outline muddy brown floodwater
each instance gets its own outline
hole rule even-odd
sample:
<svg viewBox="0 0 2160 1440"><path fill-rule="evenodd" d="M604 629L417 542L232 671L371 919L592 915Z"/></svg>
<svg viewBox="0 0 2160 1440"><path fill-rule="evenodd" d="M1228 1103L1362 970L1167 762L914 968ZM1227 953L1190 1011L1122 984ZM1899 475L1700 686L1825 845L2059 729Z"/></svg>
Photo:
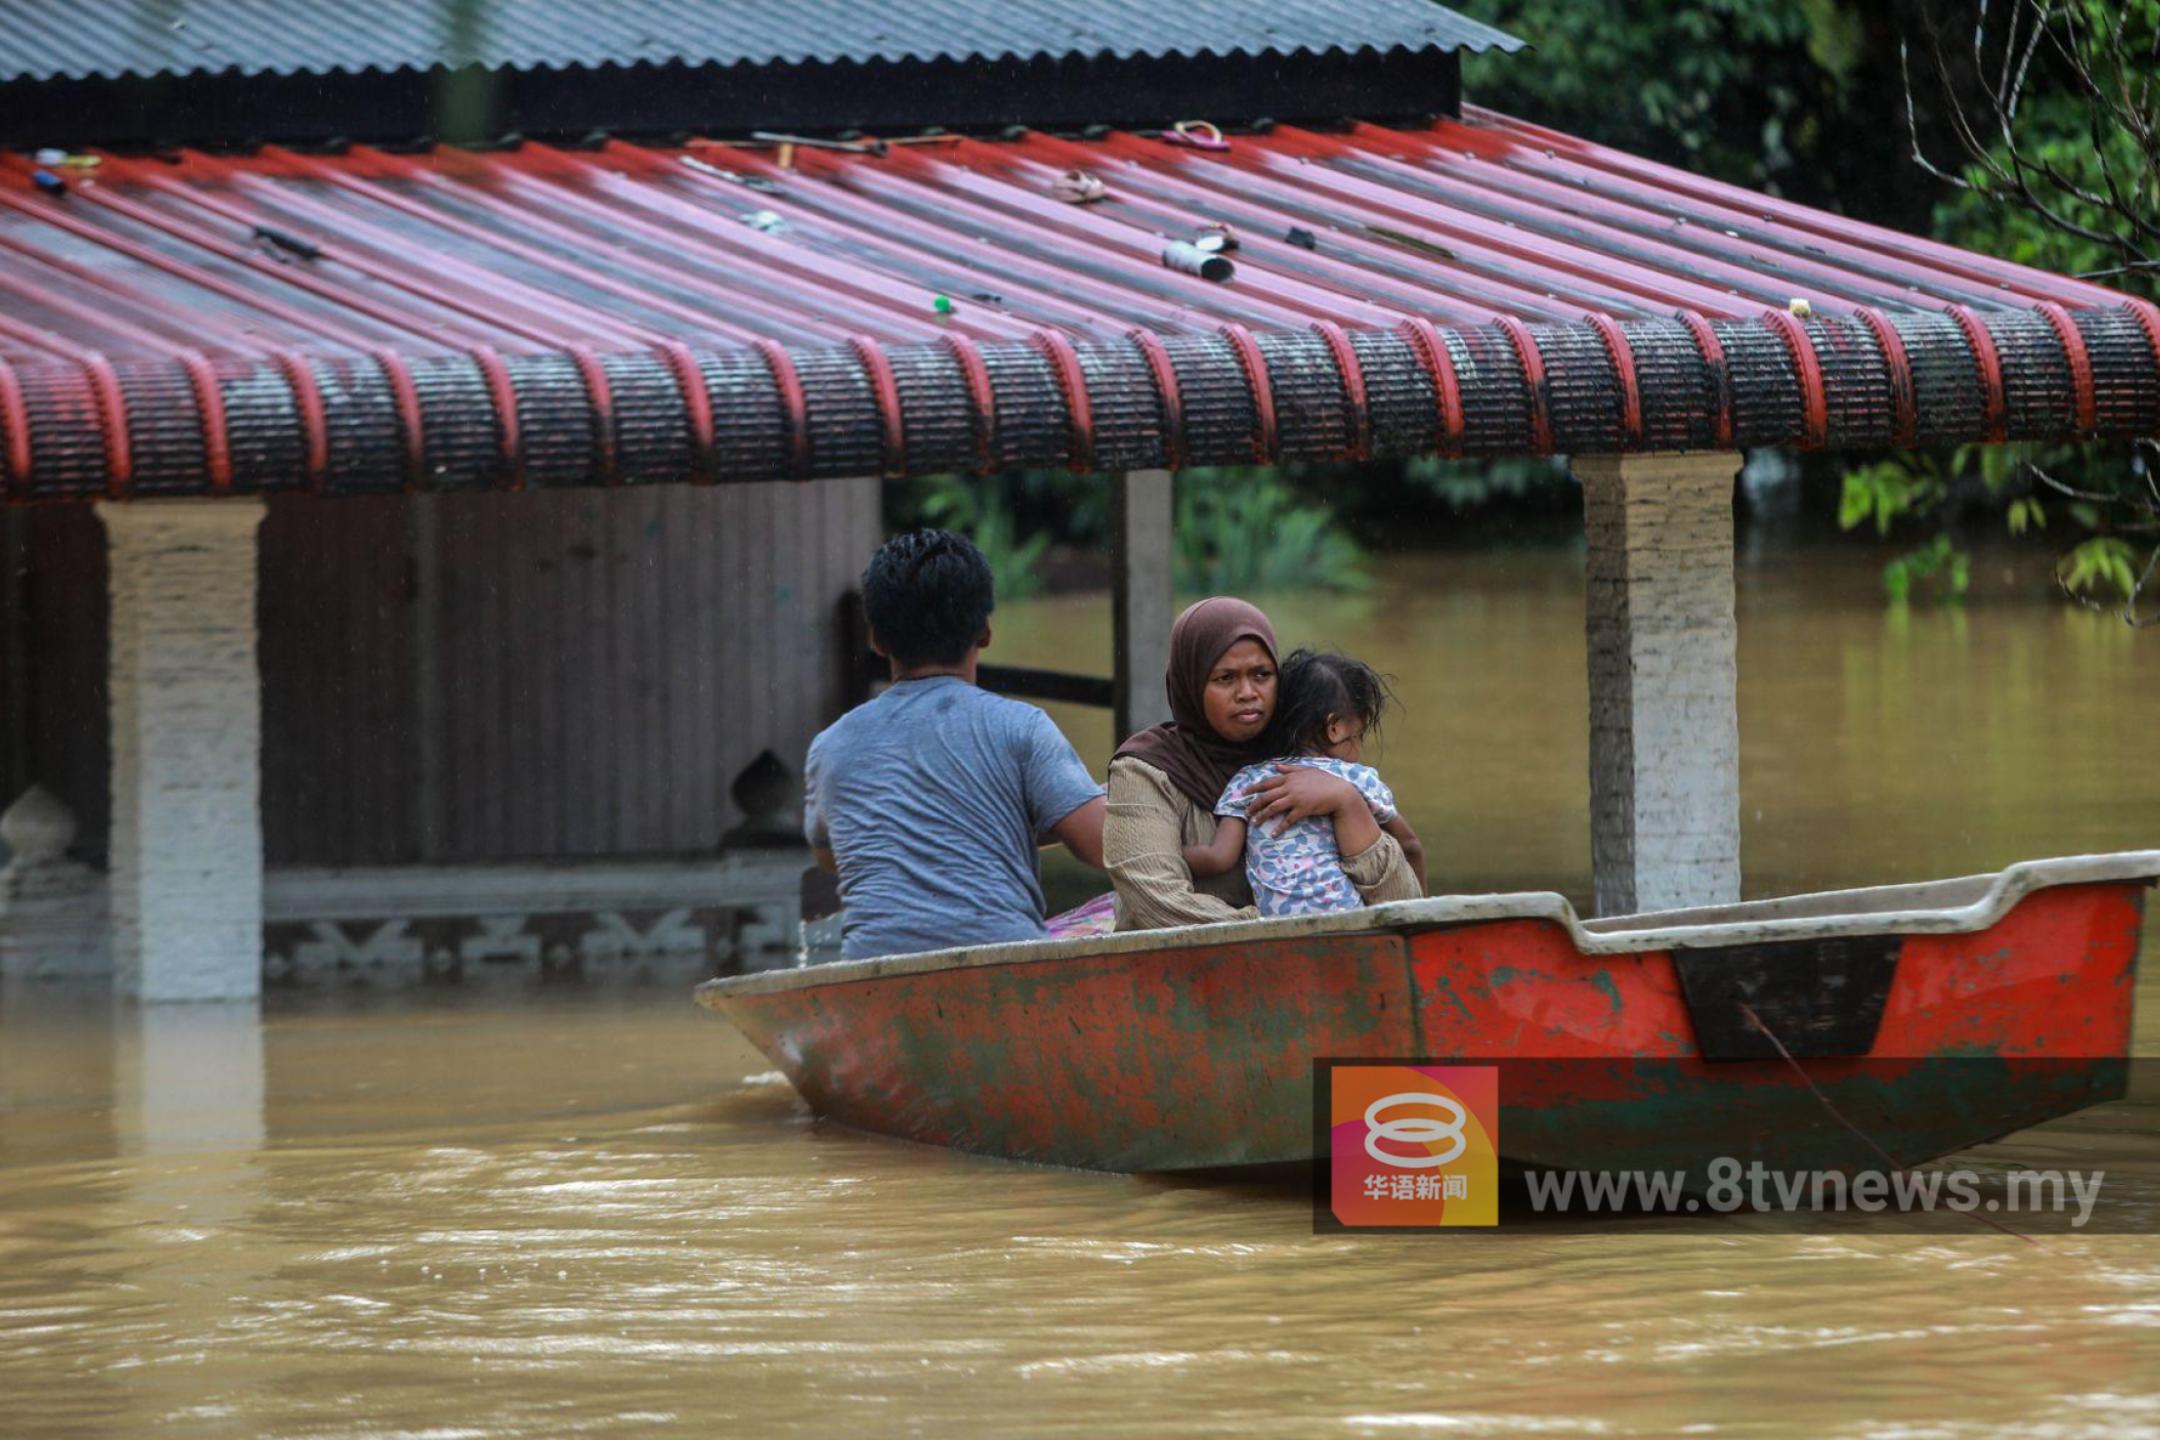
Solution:
<svg viewBox="0 0 2160 1440"><path fill-rule="evenodd" d="M1315 1238L1300 1197L1251 1187L1076 1173L989 1162L821 1127L726 1025L673 989L538 995L294 996L251 1009L188 1005L140 1012L50 989L0 995L0 1437L378 1437L895 1434L935 1436L2160 1436L2160 1241L2136 1234L2049 1238L2043 1249L1997 1235L1786 1235L1745 1220L1592 1235L1547 1222L1436 1237ZM1982 568L1980 594L1962 611L1882 609L1869 555L1829 550L1771 556L1741 572L1745 853L1751 893L1963 873L2027 856L2160 843L2160 641L2048 602L2027 571ZM1431 847L1436 884L1587 889L1580 564L1566 550L1396 559L1370 596L1272 606L1286 637L1337 643L1395 671L1405 705L1379 760ZM2160 1105L2121 1105L1990 1149L2022 1163L2155 1165ZM1002 658L1075 667L1104 661L1105 606L1095 599L1013 605L998 621ZM2160 1055L2160 953L2147 941L2137 1048ZM1099 716L1061 713L1097 765L1107 748Z"/></svg>

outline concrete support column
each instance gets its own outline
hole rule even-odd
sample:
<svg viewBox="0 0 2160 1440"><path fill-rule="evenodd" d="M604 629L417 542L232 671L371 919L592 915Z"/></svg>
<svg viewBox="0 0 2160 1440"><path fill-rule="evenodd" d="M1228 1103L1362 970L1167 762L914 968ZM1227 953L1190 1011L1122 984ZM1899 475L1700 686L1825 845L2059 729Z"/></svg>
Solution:
<svg viewBox="0 0 2160 1440"><path fill-rule="evenodd" d="M1733 490L1741 457L1727 453L1577 457L1572 468L1584 487L1588 566L1587 617L1589 681L1592 855L1599 915L1732 903L1740 896L1738 750L1733 562Z"/></svg>
<svg viewBox="0 0 2160 1440"><path fill-rule="evenodd" d="M260 692L256 630L257 532L264 510L259 500L102 503L97 508L108 535L111 614L109 682L112 750L111 896L113 956L118 989L146 1000L234 999L259 995L262 969L263 851L260 805Z"/></svg>
<svg viewBox="0 0 2160 1440"><path fill-rule="evenodd" d="M1173 528L1173 474L1168 470L1126 472L1112 476L1114 684L1114 721L1117 741L1170 717L1163 679L1168 666L1170 625L1175 618Z"/></svg>

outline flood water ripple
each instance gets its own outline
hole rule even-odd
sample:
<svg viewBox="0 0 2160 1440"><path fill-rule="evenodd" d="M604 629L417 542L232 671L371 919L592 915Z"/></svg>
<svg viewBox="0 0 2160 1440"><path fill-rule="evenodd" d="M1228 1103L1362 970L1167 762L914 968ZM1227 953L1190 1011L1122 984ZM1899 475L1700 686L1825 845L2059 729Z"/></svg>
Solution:
<svg viewBox="0 0 2160 1440"><path fill-rule="evenodd" d="M2160 1436L2160 1244L2148 1235L2074 1236L1791 1234L1750 1219L1590 1233L1536 1223L1480 1235L1315 1237L1304 1195L1262 1185L1088 1174L979 1160L818 1125L764 1060L681 993L283 997L256 1011L203 1005L137 1011L97 997L42 989L0 995L0 1436L294 1437L298 1440L692 1434L1108 1437L1809 1436L1915 1440ZM1963 613L1885 614L1862 567L1843 560L1742 571L1743 782L1752 891L1965 873L2029 855L2156 843L2160 771L2148 758L2160 652L2046 601L1985 593ZM1580 567L1563 553L1403 561L1375 594L1276 614L1287 636L1339 643L1395 670L1405 706L1379 759L1456 888L1587 887ZM2159 1100L2145 1098L1988 1149L2002 1163L2125 1163L2160 1176ZM1098 601L1012 606L999 625L1006 660L1085 664ZM2160 956L2147 940L2137 1048L2160 1055ZM1061 713L1099 766L1098 717Z"/></svg>

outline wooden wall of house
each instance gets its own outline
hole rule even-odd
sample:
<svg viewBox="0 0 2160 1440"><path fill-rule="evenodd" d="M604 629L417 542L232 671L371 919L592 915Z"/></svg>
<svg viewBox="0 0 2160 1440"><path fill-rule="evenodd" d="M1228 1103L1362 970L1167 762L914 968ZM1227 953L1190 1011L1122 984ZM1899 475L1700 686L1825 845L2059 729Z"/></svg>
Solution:
<svg viewBox="0 0 2160 1440"><path fill-rule="evenodd" d="M727 795L734 776L768 747L799 775L808 738L839 709L841 665L835 609L880 537L876 481L786 485L272 502L260 538L264 838L271 865L345 865L701 852L741 818ZM8 531L20 570L0 591L0 631L23 664L0 667L0 759L11 798L33 779L58 792L82 818L84 851L98 853L106 831L105 566L101 528L86 507L29 511Z"/></svg>

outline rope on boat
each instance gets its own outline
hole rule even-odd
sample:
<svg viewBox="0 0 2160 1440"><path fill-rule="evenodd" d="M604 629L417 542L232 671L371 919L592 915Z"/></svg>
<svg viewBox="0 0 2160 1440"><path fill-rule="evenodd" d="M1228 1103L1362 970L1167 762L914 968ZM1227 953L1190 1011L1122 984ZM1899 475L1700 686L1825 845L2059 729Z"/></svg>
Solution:
<svg viewBox="0 0 2160 1440"><path fill-rule="evenodd" d="M1815 1083L1777 1034L1748 1003L1739 1000L1738 1008L1748 1021L1765 1036L1810 1093L1836 1121L1860 1140L1898 1174L1910 1175L1910 1169L1895 1159L1870 1135L1842 1113L1830 1099ZM2042 1249L2049 1248L2036 1238L1977 1210L1959 1212L1988 1227Z"/></svg>

